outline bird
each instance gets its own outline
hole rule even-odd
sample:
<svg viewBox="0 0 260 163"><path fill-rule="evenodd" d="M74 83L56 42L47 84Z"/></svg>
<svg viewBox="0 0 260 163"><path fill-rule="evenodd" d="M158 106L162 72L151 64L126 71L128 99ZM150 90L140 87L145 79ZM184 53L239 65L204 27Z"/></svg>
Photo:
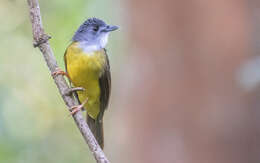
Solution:
<svg viewBox="0 0 260 163"><path fill-rule="evenodd" d="M79 27L72 38L72 41L67 48L64 55L64 59L66 72L59 69L53 73L53 76L60 75L65 75L68 77L72 87L80 87L84 89L80 91L74 92L76 98L80 104L71 108L71 114L75 114L79 110L83 109L87 110L86 117L88 126L95 137L98 143L103 150L104 146L104 142L103 119L104 113L108 105L110 96L111 88L111 77L109 60L106 48L105 48L108 42L109 33L116 30L120 27L113 25L107 25L103 20L96 18L89 18Z"/></svg>

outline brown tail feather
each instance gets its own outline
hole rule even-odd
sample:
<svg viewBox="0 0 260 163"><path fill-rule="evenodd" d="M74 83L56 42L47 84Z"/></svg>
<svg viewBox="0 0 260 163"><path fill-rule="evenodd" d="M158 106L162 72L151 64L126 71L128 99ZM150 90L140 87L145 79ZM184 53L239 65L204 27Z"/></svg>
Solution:
<svg viewBox="0 0 260 163"><path fill-rule="evenodd" d="M87 114L87 123L94 136L102 149L104 148L104 140L103 125L103 120L102 116L100 119L98 116L97 120L96 120L92 118Z"/></svg>

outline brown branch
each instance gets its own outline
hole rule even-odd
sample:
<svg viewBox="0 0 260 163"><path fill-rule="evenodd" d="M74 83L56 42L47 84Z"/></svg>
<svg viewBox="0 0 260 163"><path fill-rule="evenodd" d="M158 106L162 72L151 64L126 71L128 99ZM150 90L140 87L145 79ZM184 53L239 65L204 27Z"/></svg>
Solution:
<svg viewBox="0 0 260 163"><path fill-rule="evenodd" d="M48 42L48 38L49 40L51 36L45 35L41 19L40 10L38 0L27 0L29 6L30 18L32 25L32 30L34 42L34 46L39 48L43 55L51 74L58 68L58 66L52 50ZM81 110L73 115L74 120L82 135L85 141L88 145L97 162L98 163L109 163L109 161L106 157L104 153L101 149L94 137L91 131L85 121L85 120L82 115ZM74 96L70 95L66 94L66 93L69 88L69 87L64 78L62 75L58 75L53 77L54 80L65 103L68 107L68 109L76 105L77 105L77 103L73 97Z"/></svg>

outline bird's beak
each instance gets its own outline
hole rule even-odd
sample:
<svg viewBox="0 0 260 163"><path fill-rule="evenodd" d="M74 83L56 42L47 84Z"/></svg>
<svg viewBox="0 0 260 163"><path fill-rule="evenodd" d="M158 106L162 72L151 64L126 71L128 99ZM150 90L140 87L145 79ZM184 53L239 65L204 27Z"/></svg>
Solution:
<svg viewBox="0 0 260 163"><path fill-rule="evenodd" d="M118 26L108 25L104 30L105 32L109 32L117 30L119 27Z"/></svg>

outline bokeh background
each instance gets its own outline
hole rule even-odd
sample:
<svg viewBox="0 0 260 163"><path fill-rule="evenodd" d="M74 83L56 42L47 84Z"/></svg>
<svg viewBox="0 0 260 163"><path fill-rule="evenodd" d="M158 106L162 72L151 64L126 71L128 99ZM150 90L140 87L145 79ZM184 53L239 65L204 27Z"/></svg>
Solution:
<svg viewBox="0 0 260 163"><path fill-rule="evenodd" d="M260 162L260 50L260 2L256 0L182 0L113 0L96 1L90 0L46 0L40 2L45 31L52 36L50 43L60 66L64 69L63 54L74 32L81 23L89 17L97 17L103 19L108 23L120 26L120 30L111 34L109 43L107 48L111 62L112 80L112 95L109 108L105 115L105 152L111 162L140 163L254 163ZM44 163L95 162L73 121L66 109L39 50L32 47L32 37L26 0L0 0L0 155L0 162L11 163Z"/></svg>

